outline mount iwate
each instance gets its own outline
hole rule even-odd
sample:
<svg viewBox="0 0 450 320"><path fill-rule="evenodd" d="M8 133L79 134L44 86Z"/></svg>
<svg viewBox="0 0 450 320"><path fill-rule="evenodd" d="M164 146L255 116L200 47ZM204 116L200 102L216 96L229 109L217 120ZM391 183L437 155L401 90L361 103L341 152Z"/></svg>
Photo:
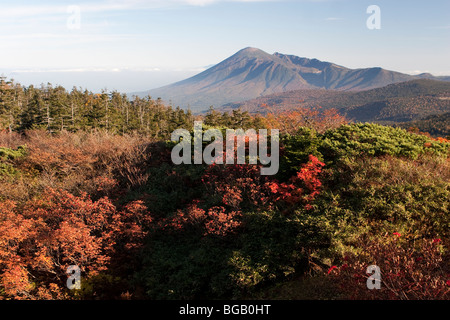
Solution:
<svg viewBox="0 0 450 320"><path fill-rule="evenodd" d="M450 77L435 77L430 74L410 75L383 69L378 67L358 69L350 69L333 63L278 53L270 54L256 48L245 48L218 64L188 79L159 88L133 94L140 96L145 96L149 95L154 98L160 97L167 103L184 108L189 108L196 112L207 110L210 106L219 107L225 104L239 102L281 92L304 89L323 89L345 91L360 91L383 87L390 84L425 78L439 80L450 80Z"/></svg>

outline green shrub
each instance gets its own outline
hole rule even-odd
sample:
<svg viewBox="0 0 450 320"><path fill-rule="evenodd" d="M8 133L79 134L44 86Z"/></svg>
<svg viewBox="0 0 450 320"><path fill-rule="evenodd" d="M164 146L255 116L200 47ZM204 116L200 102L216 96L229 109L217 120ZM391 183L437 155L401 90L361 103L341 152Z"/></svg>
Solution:
<svg viewBox="0 0 450 320"><path fill-rule="evenodd" d="M136 275L137 279L143 279L143 283L149 297L155 299L169 299L238 298L253 291L262 286L293 276L297 272L306 270L309 253L330 244L329 238L321 218L313 218L306 215L297 214L290 217L276 212L270 213L248 213L243 216L243 225L237 232L224 237L213 235L203 236L194 229L173 230L162 229L154 233L143 256L143 269Z"/></svg>
<svg viewBox="0 0 450 320"><path fill-rule="evenodd" d="M27 151L26 146L20 146L15 150L10 148L0 147L0 160L3 161L9 160L13 160L24 157L26 155Z"/></svg>
<svg viewBox="0 0 450 320"><path fill-rule="evenodd" d="M418 238L436 236L444 238L450 237L450 163L447 159L429 157L416 160L403 159L387 156L378 158L366 157L359 159L340 167L336 168L334 175L325 182L326 188L317 201L317 210L321 212L333 227L333 242L336 248L341 248L347 244L351 244L354 238L366 234L377 234L385 232L405 232Z"/></svg>
<svg viewBox="0 0 450 320"><path fill-rule="evenodd" d="M17 176L21 171L17 170L11 162L17 159L24 158L27 152L26 147L20 145L16 150L9 148L0 147L0 176L5 176L12 177Z"/></svg>
<svg viewBox="0 0 450 320"><path fill-rule="evenodd" d="M403 129L385 126L370 124L361 124L343 125L337 129L328 131L323 135L321 145L319 150L327 161L336 161L346 157L346 158L365 156L379 156L390 155L400 157L405 157L413 159L417 159L422 154L432 154L442 156L448 155L450 150L450 144L434 141L428 137L411 133Z"/></svg>
<svg viewBox="0 0 450 320"><path fill-rule="evenodd" d="M251 294L261 286L291 278L296 274L307 271L310 254L318 249L327 248L331 244L325 221L321 217L311 216L303 212L288 216L277 212L263 213L253 213L245 215L245 228L240 234L238 241L239 245L233 252L229 261L233 268L231 275L234 287L241 293Z"/></svg>
<svg viewBox="0 0 450 320"><path fill-rule="evenodd" d="M218 298L230 295L231 285L228 275L231 269L227 265L229 250L226 242L222 243L216 238L205 238L200 235L189 233L173 233L160 230L151 237L143 258L143 269L136 274L136 282L144 287L147 296L153 299L171 299Z"/></svg>
<svg viewBox="0 0 450 320"><path fill-rule="evenodd" d="M281 178L288 179L296 172L300 170L302 164L308 163L309 155L313 155L322 161L322 155L318 150L322 142L322 138L315 130L308 128L300 128L297 134L283 136L280 140L281 149L280 156L280 167L278 176Z"/></svg>
<svg viewBox="0 0 450 320"><path fill-rule="evenodd" d="M4 163L0 163L0 176L6 176L13 177L17 175L21 171L16 170L12 165Z"/></svg>

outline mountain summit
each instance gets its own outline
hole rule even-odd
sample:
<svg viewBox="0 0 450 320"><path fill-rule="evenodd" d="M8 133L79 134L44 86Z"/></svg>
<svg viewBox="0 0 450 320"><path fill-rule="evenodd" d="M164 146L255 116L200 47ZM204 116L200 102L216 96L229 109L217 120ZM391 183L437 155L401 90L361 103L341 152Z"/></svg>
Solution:
<svg viewBox="0 0 450 320"><path fill-rule="evenodd" d="M135 94L140 96L149 95L155 98L161 97L165 101L184 108L189 107L194 111L208 110L209 106L219 107L227 103L243 101L275 93L303 89L330 89L344 91L355 91L366 90L385 86L390 84L422 78L435 78L430 75L421 75L415 76L387 70L380 68L350 69L333 63L278 53L270 54L256 48L250 47L243 49L216 65L188 79L163 87Z"/></svg>

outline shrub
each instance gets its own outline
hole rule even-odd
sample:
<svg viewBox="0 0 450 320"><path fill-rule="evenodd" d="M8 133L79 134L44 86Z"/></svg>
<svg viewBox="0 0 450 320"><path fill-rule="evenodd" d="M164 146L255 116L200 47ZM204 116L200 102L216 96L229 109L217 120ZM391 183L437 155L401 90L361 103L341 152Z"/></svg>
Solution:
<svg viewBox="0 0 450 320"><path fill-rule="evenodd" d="M100 131L50 134L40 131L30 131L23 136L1 134L0 181L0 297L19 299L120 298L184 299L240 298L252 296L286 280L297 279L312 268L337 261L329 275L346 268L360 275L367 263L382 263L386 280L396 277L391 291L380 291L378 296L367 296L365 291L354 290L356 298L405 298L442 297L442 281L448 281L435 269L448 267L448 255L442 245L450 236L450 165L447 141L409 133L403 130L369 124L353 124L326 131L302 128L281 137L280 172L275 176L261 176L258 165L173 165L170 158L170 144L155 142L139 135L119 136ZM65 290L65 268L70 264L79 264L83 271L83 288L77 295ZM403 262L418 269L421 273L408 272L423 280L419 287L413 285L409 275L395 276ZM409 236L393 239L380 236L394 232ZM358 282L349 275L350 291ZM341 261L346 254L350 260ZM434 238L443 240L433 243Z"/></svg>
<svg viewBox="0 0 450 320"><path fill-rule="evenodd" d="M335 226L335 242L339 243L342 239L351 238L361 233L382 231L391 232L398 231L412 233L419 237L429 237L437 235L444 238L449 236L450 224L449 212L450 204L450 161L440 158L432 158L428 157L415 160L402 159L389 156L377 158L364 157L336 168L333 176L329 177L324 183L325 190L315 202L317 206L317 211L326 216L330 223Z"/></svg>
<svg viewBox="0 0 450 320"><path fill-rule="evenodd" d="M301 127L295 135L286 135L281 138L280 151L280 169L277 175L281 180L286 180L288 179L301 169L301 166L309 161L309 155L315 155L318 159L323 160L322 155L319 151L322 139L320 135L315 130Z"/></svg>
<svg viewBox="0 0 450 320"><path fill-rule="evenodd" d="M26 146L20 146L15 149L0 147L0 176L5 176L13 178L19 174L21 172L15 168L13 164L15 160L25 157L27 153Z"/></svg>
<svg viewBox="0 0 450 320"><path fill-rule="evenodd" d="M268 186L269 178L265 176L260 176L260 167L255 165L236 165L212 165L207 168L201 179L205 191L203 197L208 206L215 205L222 205L235 210L253 210L257 208L267 208L271 206L270 199L270 190Z"/></svg>
<svg viewBox="0 0 450 320"><path fill-rule="evenodd" d="M325 164L321 162L314 156L310 154L309 159L309 163L303 165L296 175L290 178L287 183L269 182L269 187L275 196L276 207L292 207L297 208L301 204L305 205L305 209L312 209L311 203L320 192L322 184L319 177Z"/></svg>
<svg viewBox="0 0 450 320"><path fill-rule="evenodd" d="M286 215L279 212L263 212L259 213L249 213L244 216L244 227L238 239L238 244L232 252L228 263L234 268L230 274L236 296L252 294L265 286L291 278L297 274L307 271L312 253L320 249L328 248L330 244L329 232L325 222L321 217L308 215L304 212L294 215Z"/></svg>
<svg viewBox="0 0 450 320"><path fill-rule="evenodd" d="M27 152L27 148L24 146L18 146L16 150L10 148L0 147L0 160L2 161L13 160L24 157L25 156Z"/></svg>
<svg viewBox="0 0 450 320"><path fill-rule="evenodd" d="M421 135L410 133L403 129L373 124L353 124L351 125L344 125L334 130L330 130L325 133L319 150L327 161L336 161L345 157L347 158L365 156L377 156L390 155L400 157L405 157L413 159L417 159L420 154L433 154L443 156L448 156L450 149L450 143L435 141L428 137Z"/></svg>
<svg viewBox="0 0 450 320"><path fill-rule="evenodd" d="M135 276L139 279L144 279L145 287L150 298L179 299L239 297L265 284L291 276L297 271L305 271L310 252L329 245L329 240L325 223L321 218L309 215L307 205L311 203L320 191L320 182L318 178L323 164L311 155L310 160L287 185L260 175L259 167L248 165L211 165L205 171L200 186L204 192L199 200L193 201L183 209L179 209L171 215L158 221L157 227L148 239L148 244L143 255L143 269ZM272 212L263 210L272 206Z"/></svg>
<svg viewBox="0 0 450 320"><path fill-rule="evenodd" d="M392 235L378 236L366 241L359 240L358 247L359 254L350 253L341 261L341 265L330 268L329 273L340 285L342 291L351 299L416 300L430 299L435 300L442 299L446 300L450 298L450 280L445 259L449 259L440 238L430 239L415 239L396 232ZM381 289L369 290L366 285L368 276L365 271L369 265L377 265L381 271Z"/></svg>
<svg viewBox="0 0 450 320"><path fill-rule="evenodd" d="M66 272L69 265L78 265L87 279L107 270L108 265L121 254L126 259L132 257L133 249L139 246L145 234L144 228L150 224L150 219L141 203L131 203L120 212L106 197L94 202L85 194L79 197L74 196L64 191L49 189L44 192L41 198L28 201L20 210L12 200L0 204L0 229L2 236L0 243L0 276L2 280L2 286L6 296L19 299L71 298L65 286L67 277Z"/></svg>

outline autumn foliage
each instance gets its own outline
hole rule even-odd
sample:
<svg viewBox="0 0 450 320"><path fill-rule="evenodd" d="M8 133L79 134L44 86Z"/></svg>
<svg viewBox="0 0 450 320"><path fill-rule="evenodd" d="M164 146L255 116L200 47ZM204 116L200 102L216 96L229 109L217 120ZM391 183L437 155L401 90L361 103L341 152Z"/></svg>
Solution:
<svg viewBox="0 0 450 320"><path fill-rule="evenodd" d="M302 110L271 112L264 119L237 112L230 118L212 113L208 115L209 124L219 123L223 131L226 120L245 127L258 123L263 128L280 128L280 172L273 176L261 176L261 166L252 164L174 165L170 159L171 143L140 134L117 135L101 130L51 133L34 129L21 134L0 132L0 299L184 299L257 297L282 283L323 276L338 287L338 297L348 299L444 299L448 297L448 261L450 178L450 145L447 140L374 124L342 124L346 121L332 110ZM377 292L367 292L365 266L376 263L382 269L385 288ZM68 266L81 267L82 290L69 290L66 286Z"/></svg>
<svg viewBox="0 0 450 320"><path fill-rule="evenodd" d="M314 129L322 133L330 129L336 128L348 122L346 118L338 113L336 109L308 108L296 107L298 108L291 108L287 110L279 110L275 107L270 107L264 104L261 109L267 112L265 119L266 124L270 128L279 129L282 133L295 134L301 126Z"/></svg>
<svg viewBox="0 0 450 320"><path fill-rule="evenodd" d="M7 297L33 299L54 299L69 298L70 294L64 287L67 268L71 265L78 265L86 277L93 276L107 269L118 252L130 254L132 249L140 246L145 235L144 229L152 222L145 207L139 202L130 203L120 211L106 197L93 202L86 193L77 197L67 192L48 189L40 197L27 202L20 208L12 201L0 203L0 231L2 235L0 249L0 268L4 292Z"/></svg>
<svg viewBox="0 0 450 320"><path fill-rule="evenodd" d="M417 300L441 299L447 301L450 297L450 288L447 271L441 267L446 265L444 259L448 259L443 252L443 242L440 238L416 240L412 243L407 243L413 240L409 236L395 232L391 235L385 235L377 239L373 239L360 242L361 254L348 253L342 260L340 265L332 266L328 272L329 278L335 278L347 298L354 299ZM365 271L369 265L377 265L381 271L381 289L367 290L366 283L369 276Z"/></svg>
<svg viewBox="0 0 450 320"><path fill-rule="evenodd" d="M269 188L274 195L274 200L277 202L283 202L290 206L300 203L305 204L305 208L310 209L311 207L311 203L320 192L322 184L323 183L319 180L322 169L325 165L323 162L319 161L317 157L310 155L308 163L302 166L302 168L297 172L295 176L291 177L287 183L281 183L273 182L269 184Z"/></svg>

